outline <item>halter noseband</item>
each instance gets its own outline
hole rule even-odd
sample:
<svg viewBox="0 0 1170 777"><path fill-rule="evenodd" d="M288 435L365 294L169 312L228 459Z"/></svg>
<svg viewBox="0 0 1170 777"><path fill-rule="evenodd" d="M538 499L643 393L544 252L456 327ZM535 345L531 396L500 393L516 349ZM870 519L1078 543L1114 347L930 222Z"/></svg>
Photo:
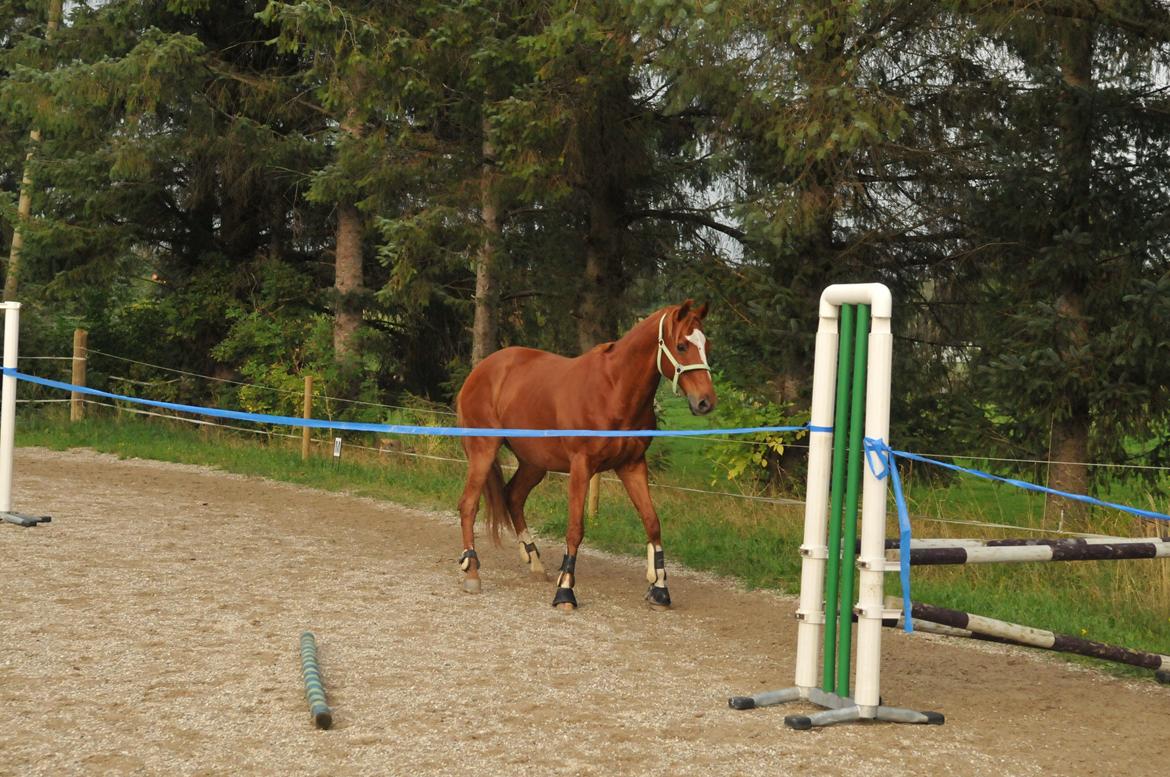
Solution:
<svg viewBox="0 0 1170 777"><path fill-rule="evenodd" d="M711 372L707 361L705 350L702 345L697 343L702 362L686 365L682 365L667 346L664 340L664 321L667 315L665 312L660 319L658 327L658 350L656 356L657 369L662 377L667 377L663 371L661 358L664 354L673 366L675 371L671 382L674 395L679 395L678 383L681 375L685 372L695 370L704 370Z"/></svg>

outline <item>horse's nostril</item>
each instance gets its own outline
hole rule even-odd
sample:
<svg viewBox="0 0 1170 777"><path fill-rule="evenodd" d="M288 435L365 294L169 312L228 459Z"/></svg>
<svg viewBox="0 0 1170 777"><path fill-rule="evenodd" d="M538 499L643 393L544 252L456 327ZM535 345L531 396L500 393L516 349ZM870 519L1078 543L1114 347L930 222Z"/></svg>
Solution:
<svg viewBox="0 0 1170 777"><path fill-rule="evenodd" d="M707 412L711 408L711 404L709 400L703 397L698 403L697 407L700 412Z"/></svg>

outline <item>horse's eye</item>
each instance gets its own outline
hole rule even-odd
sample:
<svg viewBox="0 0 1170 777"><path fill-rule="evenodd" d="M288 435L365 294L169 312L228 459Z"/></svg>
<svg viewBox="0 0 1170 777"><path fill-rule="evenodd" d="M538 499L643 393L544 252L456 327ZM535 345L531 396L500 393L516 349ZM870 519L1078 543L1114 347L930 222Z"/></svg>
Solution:
<svg viewBox="0 0 1170 777"><path fill-rule="evenodd" d="M688 346L686 343L682 343L677 346L677 349L680 354L687 352Z"/></svg>

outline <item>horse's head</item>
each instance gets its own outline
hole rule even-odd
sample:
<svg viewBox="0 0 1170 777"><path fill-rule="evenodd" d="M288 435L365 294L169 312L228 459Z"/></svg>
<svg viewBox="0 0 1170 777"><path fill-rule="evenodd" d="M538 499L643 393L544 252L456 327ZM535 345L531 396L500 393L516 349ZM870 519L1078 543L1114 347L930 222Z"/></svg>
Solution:
<svg viewBox="0 0 1170 777"><path fill-rule="evenodd" d="M700 327L709 307L706 303L696 308L691 300L686 300L680 306L668 308L658 321L659 333L656 360L659 373L672 382L672 388L677 395L680 389L686 396L692 412L696 415L704 415L714 409L717 400L707 359L710 348L709 342Z"/></svg>

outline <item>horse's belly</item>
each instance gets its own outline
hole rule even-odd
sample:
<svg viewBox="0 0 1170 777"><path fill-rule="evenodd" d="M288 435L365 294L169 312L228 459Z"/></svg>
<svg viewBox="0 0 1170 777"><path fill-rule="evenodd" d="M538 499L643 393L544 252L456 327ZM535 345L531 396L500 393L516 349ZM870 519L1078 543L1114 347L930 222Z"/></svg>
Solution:
<svg viewBox="0 0 1170 777"><path fill-rule="evenodd" d="M507 440L508 446L520 459L543 470L569 473L572 459L584 454L598 472L617 468L642 456L648 447L650 441L634 438L604 438L600 439L578 438L544 439L521 438Z"/></svg>
<svg viewBox="0 0 1170 777"><path fill-rule="evenodd" d="M570 464L570 455L564 448L560 440L550 440L526 438L510 439L506 441L508 448L512 450L519 459L538 468L550 471L568 472Z"/></svg>
<svg viewBox="0 0 1170 777"><path fill-rule="evenodd" d="M598 471L616 469L630 462L642 457L649 446L650 439L628 438L610 438L597 454L595 465Z"/></svg>

